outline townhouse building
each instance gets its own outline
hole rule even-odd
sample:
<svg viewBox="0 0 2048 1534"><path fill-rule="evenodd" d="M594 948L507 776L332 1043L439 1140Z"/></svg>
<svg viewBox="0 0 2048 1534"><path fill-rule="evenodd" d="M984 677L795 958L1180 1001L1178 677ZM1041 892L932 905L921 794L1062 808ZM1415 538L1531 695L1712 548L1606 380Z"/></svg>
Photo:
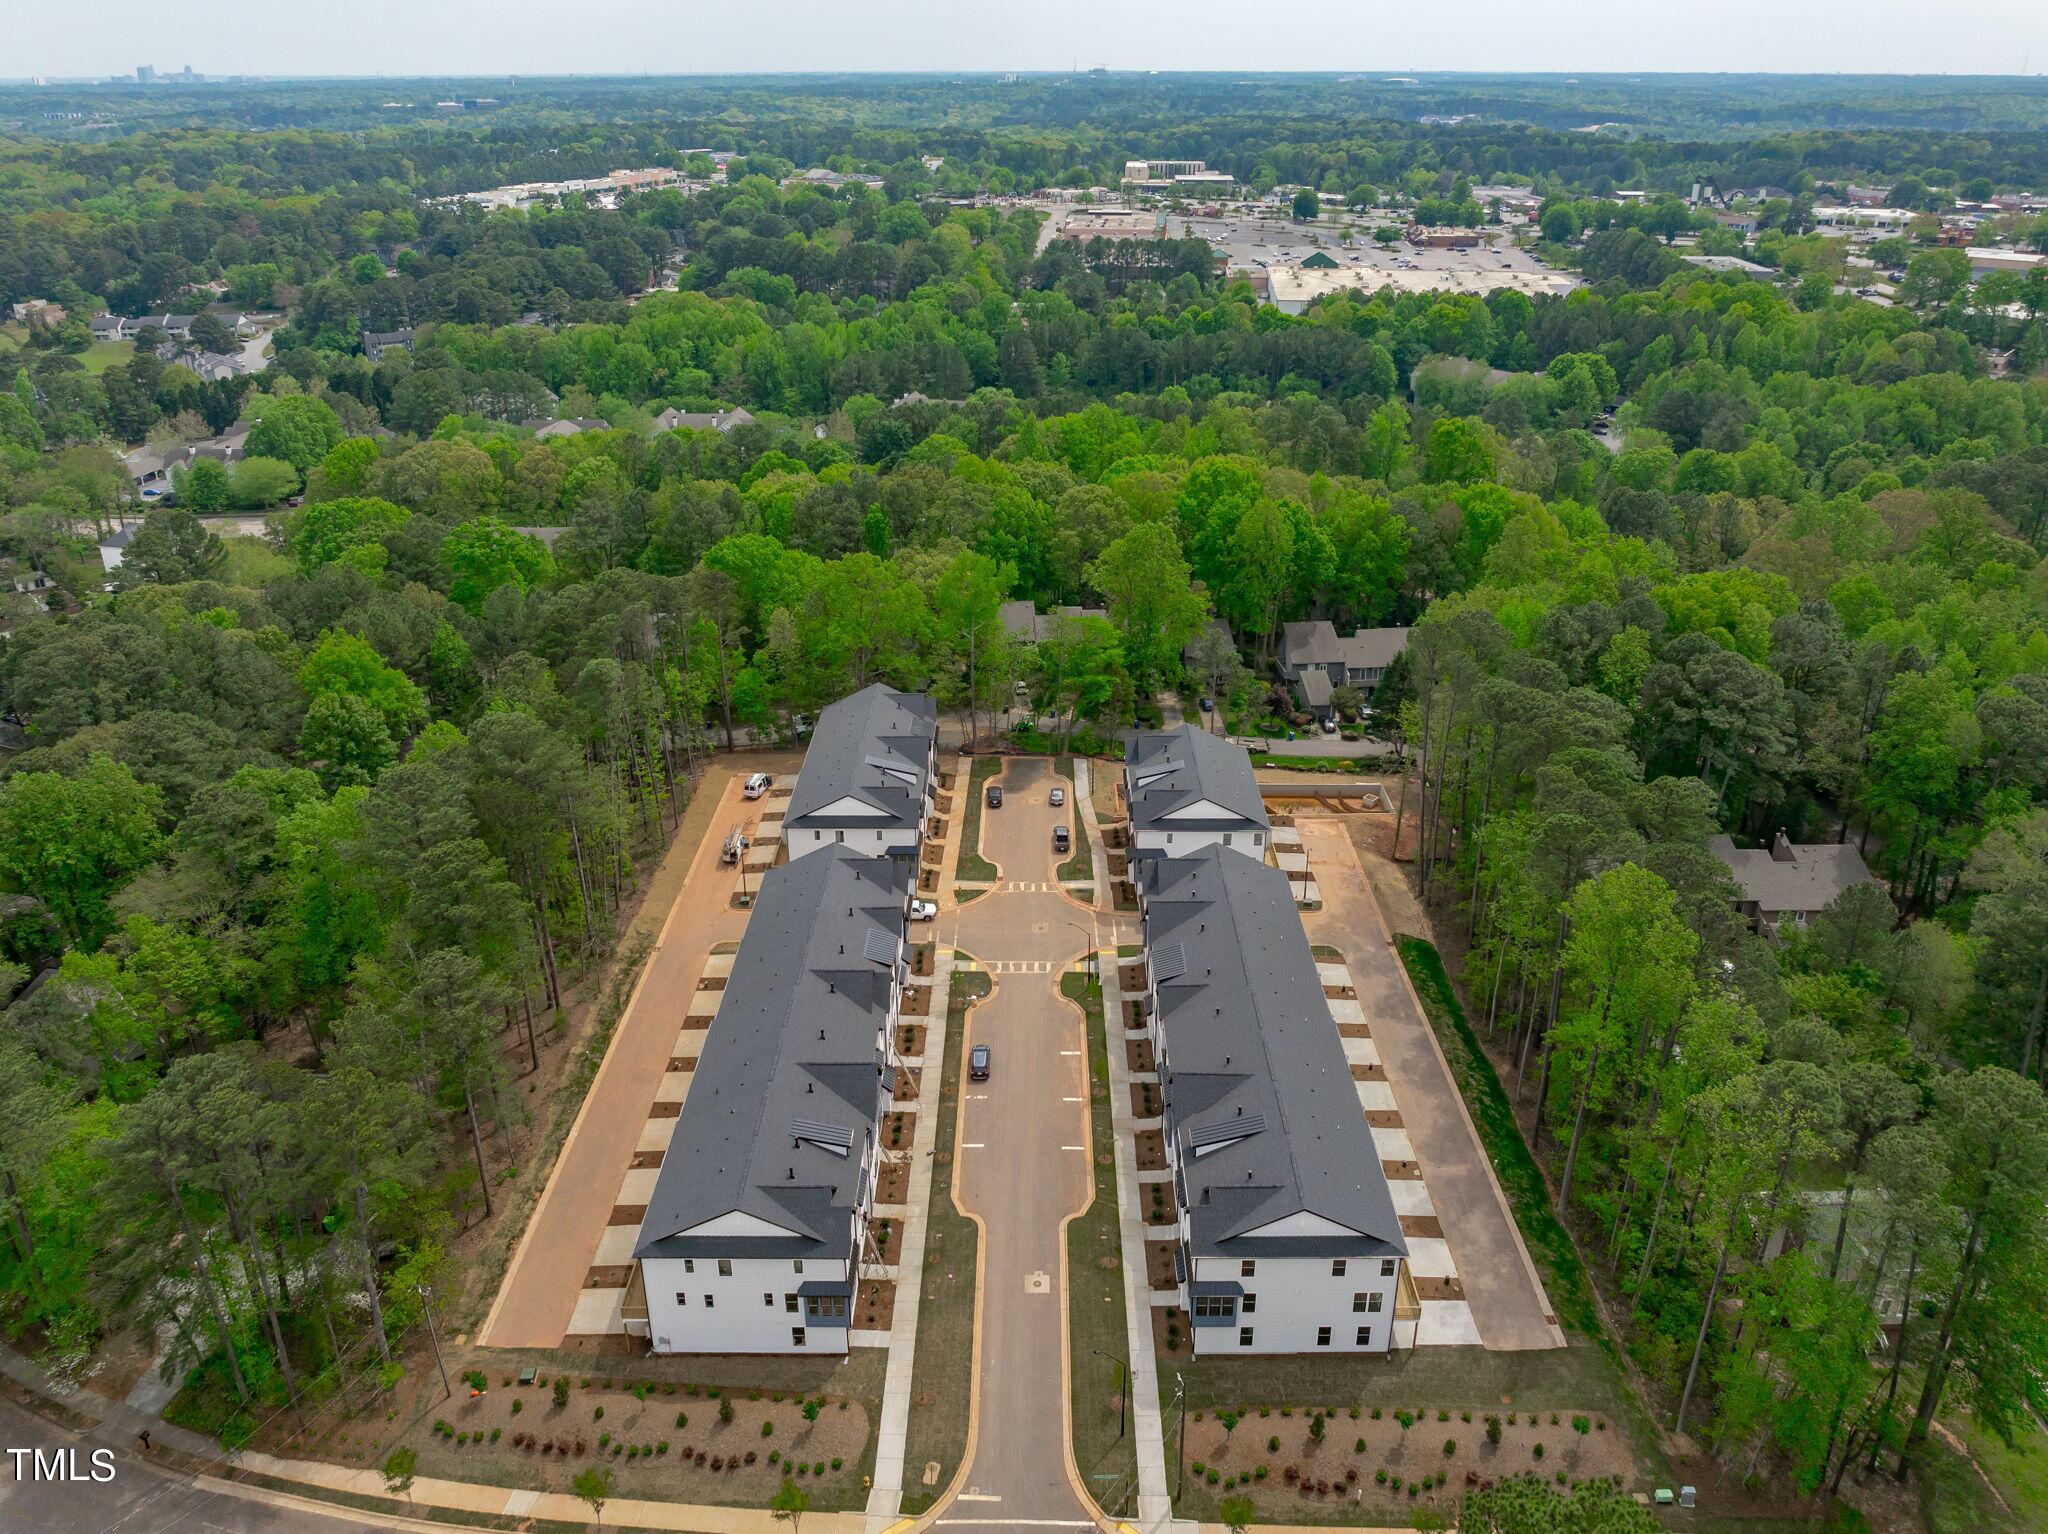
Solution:
<svg viewBox="0 0 2048 1534"><path fill-rule="evenodd" d="M784 816L783 837L791 861L832 846L873 856L915 857L935 806L936 780L936 705L930 695L901 692L882 684L874 684L822 710Z"/></svg>
<svg viewBox="0 0 2048 1534"><path fill-rule="evenodd" d="M1158 1066L1177 1233L1175 1273L1196 1356L1335 1352L1380 1353L1412 1344L1417 1306L1405 1274L1407 1243L1285 874L1213 842L1190 856L1151 859L1138 877L1147 964L1146 1019Z"/></svg>
<svg viewBox="0 0 2048 1534"><path fill-rule="evenodd" d="M895 1087L894 1027L908 973L906 944L912 865L892 858L864 856L836 844L766 873L639 1229L635 1299L645 1304L644 1333L656 1353L845 1353L861 1263L872 1255L869 1230L882 1155L879 1130Z"/></svg>
<svg viewBox="0 0 2048 1534"><path fill-rule="evenodd" d="M1126 756L1123 790L1128 810L1133 860L1186 857L1214 843L1263 862L1271 841L1269 822L1246 750L1195 725L1185 724L1170 730L1129 732L1125 737Z"/></svg>

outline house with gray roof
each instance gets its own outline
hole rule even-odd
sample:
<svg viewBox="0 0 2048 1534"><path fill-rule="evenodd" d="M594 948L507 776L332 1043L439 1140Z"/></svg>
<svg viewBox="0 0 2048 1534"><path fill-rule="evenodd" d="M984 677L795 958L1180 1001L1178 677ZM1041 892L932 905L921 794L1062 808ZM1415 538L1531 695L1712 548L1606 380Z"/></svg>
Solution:
<svg viewBox="0 0 2048 1534"><path fill-rule="evenodd" d="M1128 810L1133 858L1183 858L1211 844L1225 846L1263 863L1272 837L1262 797L1245 749L1190 723L1170 730L1127 732L1123 792Z"/></svg>
<svg viewBox="0 0 2048 1534"><path fill-rule="evenodd" d="M1211 844L1193 856L1153 859L1138 875L1147 969L1145 1009L1164 1099L1164 1136L1174 1192L1175 1276L1196 1356L1321 1352L1384 1353L1397 1344L1395 1319L1403 1288L1407 1244L1353 1074L1284 873Z"/></svg>
<svg viewBox="0 0 2048 1534"><path fill-rule="evenodd" d="M657 433L685 429L726 433L737 427L755 423L756 417L743 406L728 410L720 410L709 412L688 412L673 408L664 410L653 419Z"/></svg>
<svg viewBox="0 0 2048 1534"><path fill-rule="evenodd" d="M1846 844L1793 844L1780 829L1768 850L1737 848L1728 834L1711 838L1707 847L1727 866L1742 892L1736 908L1767 938L1777 938L1786 924L1802 929L1846 890L1857 884L1876 882L1856 847Z"/></svg>
<svg viewBox="0 0 2048 1534"><path fill-rule="evenodd" d="M883 1151L878 1130L894 1088L893 1025L908 974L907 933L911 872L907 864L833 848L766 873L641 1220L633 1254L638 1269L627 1295L626 1324L658 1353L846 1353L853 1298L863 1260L875 1260L868 1231Z"/></svg>
<svg viewBox="0 0 2048 1534"><path fill-rule="evenodd" d="M1279 675L1293 687L1303 707L1319 718L1331 717L1334 688L1350 686L1369 697L1395 658L1406 649L1409 628L1360 628L1347 638L1339 635L1329 620L1286 622L1278 662Z"/></svg>
<svg viewBox="0 0 2048 1534"><path fill-rule="evenodd" d="M1009 638L1020 643L1038 644L1051 636L1057 621L1062 618L1109 618L1105 608L1074 605L1061 605L1046 613L1039 613L1031 600L1025 599L1002 602L999 608L999 618Z"/></svg>
<svg viewBox="0 0 2048 1534"><path fill-rule="evenodd" d="M791 860L838 845L872 856L915 857L935 803L937 709L930 695L902 692L877 682L822 710L785 812L783 838Z"/></svg>
<svg viewBox="0 0 2048 1534"><path fill-rule="evenodd" d="M360 341L365 358L373 365L380 362L390 351L401 350L409 353L413 351L417 332L412 328L402 328L390 332L360 331Z"/></svg>

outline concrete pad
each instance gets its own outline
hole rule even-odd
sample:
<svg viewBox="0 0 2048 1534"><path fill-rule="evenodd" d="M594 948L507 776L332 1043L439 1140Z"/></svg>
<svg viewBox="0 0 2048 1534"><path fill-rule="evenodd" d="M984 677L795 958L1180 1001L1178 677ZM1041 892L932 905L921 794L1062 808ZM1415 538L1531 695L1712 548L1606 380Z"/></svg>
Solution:
<svg viewBox="0 0 2048 1534"><path fill-rule="evenodd" d="M655 1101L662 1103L679 1103L685 1100L694 1073L688 1072L665 1072L656 1088Z"/></svg>
<svg viewBox="0 0 2048 1534"><path fill-rule="evenodd" d="M1344 1037L1340 1040L1347 1063L1355 1065L1375 1065L1380 1063L1380 1055L1375 1041L1369 1038ZM1395 1105L1390 1101L1385 1106L1391 1108ZM1387 1083L1372 1083L1380 1085Z"/></svg>
<svg viewBox="0 0 2048 1534"><path fill-rule="evenodd" d="M1413 1145L1405 1128L1386 1128L1374 1127L1369 1130L1378 1154L1382 1160L1411 1161L1418 1159L1415 1155Z"/></svg>
<svg viewBox="0 0 2048 1534"><path fill-rule="evenodd" d="M670 1058L694 1058L699 1054L708 1035L708 1030L701 1026L691 1028L683 1028L678 1030Z"/></svg>
<svg viewBox="0 0 2048 1534"><path fill-rule="evenodd" d="M654 1118L647 1121L643 1126L636 1148L639 1152L660 1151L665 1152L679 1119L675 1118Z"/></svg>
<svg viewBox="0 0 2048 1534"><path fill-rule="evenodd" d="M1409 1269L1416 1277L1433 1278L1457 1277L1457 1269L1447 1242L1443 1238L1411 1236L1405 1238L1409 1249L1408 1261Z"/></svg>
<svg viewBox="0 0 2048 1534"><path fill-rule="evenodd" d="M1366 1112L1387 1111L1398 1111L1398 1106L1391 1083L1386 1081L1366 1081L1356 1083L1361 1106Z"/></svg>
<svg viewBox="0 0 2048 1534"><path fill-rule="evenodd" d="M693 992L685 1008L685 1016L689 1018L711 1018L715 1016L722 998L722 992Z"/></svg>
<svg viewBox="0 0 2048 1534"><path fill-rule="evenodd" d="M1389 1181L1389 1188L1397 1215L1433 1216L1436 1212L1425 1181L1403 1179Z"/></svg>
<svg viewBox="0 0 2048 1534"><path fill-rule="evenodd" d="M592 1266L616 1266L629 1263L638 1237L638 1229L632 1226L607 1226L599 1242Z"/></svg>
<svg viewBox="0 0 2048 1534"><path fill-rule="evenodd" d="M623 1333L624 1328L622 1311L627 1289L620 1288L586 1289L579 1293L568 1330L569 1336L584 1336Z"/></svg>
<svg viewBox="0 0 2048 1534"><path fill-rule="evenodd" d="M1342 962L1318 960L1316 966L1321 983L1326 986L1348 986L1352 983L1348 965Z"/></svg>
<svg viewBox="0 0 2048 1534"><path fill-rule="evenodd" d="M1418 1321L1416 1346L1465 1346L1480 1345L1481 1339L1468 1302L1423 1300L1420 1304L1421 1313Z"/></svg>
<svg viewBox="0 0 2048 1534"><path fill-rule="evenodd" d="M1369 1021L1360 1002L1351 998L1332 998L1327 1002L1334 1022L1341 1026L1352 1025L1367 1025Z"/></svg>
<svg viewBox="0 0 2048 1534"><path fill-rule="evenodd" d="M714 953L707 956L701 973L704 978L725 978L730 976L736 955L728 953Z"/></svg>
<svg viewBox="0 0 2048 1534"><path fill-rule="evenodd" d="M1277 865L1284 871L1292 873L1306 873L1309 866L1307 855L1299 851L1277 851L1276 856Z"/></svg>
<svg viewBox="0 0 2048 1534"><path fill-rule="evenodd" d="M614 1205L644 1206L650 1203L659 1175L659 1168L633 1168L624 1174L617 1197L612 1201Z"/></svg>
<svg viewBox="0 0 2048 1534"><path fill-rule="evenodd" d="M1304 880L1290 875L1290 883L1297 904L1306 905L1320 904L1321 892L1317 882L1311 878Z"/></svg>
<svg viewBox="0 0 2048 1534"><path fill-rule="evenodd" d="M1291 826L1273 828L1271 832L1271 844L1277 850L1294 850L1302 847L1302 839L1298 829Z"/></svg>

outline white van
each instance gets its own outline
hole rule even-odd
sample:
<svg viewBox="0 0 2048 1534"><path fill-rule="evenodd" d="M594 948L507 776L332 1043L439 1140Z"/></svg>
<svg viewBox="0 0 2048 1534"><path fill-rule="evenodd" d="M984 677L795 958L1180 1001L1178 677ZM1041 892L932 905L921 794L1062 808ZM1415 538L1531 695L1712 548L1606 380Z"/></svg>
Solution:
<svg viewBox="0 0 2048 1534"><path fill-rule="evenodd" d="M757 772L747 778L743 787L743 797L749 800L759 800L773 784L772 774Z"/></svg>

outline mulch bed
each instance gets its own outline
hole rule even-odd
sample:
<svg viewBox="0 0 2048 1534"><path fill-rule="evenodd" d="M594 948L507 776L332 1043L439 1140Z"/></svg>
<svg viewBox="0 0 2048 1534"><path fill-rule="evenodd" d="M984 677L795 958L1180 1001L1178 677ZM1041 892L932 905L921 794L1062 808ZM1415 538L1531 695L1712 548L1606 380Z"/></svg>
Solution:
<svg viewBox="0 0 2048 1534"><path fill-rule="evenodd" d="M1135 1038L1127 1040L1127 1068L1134 1073L1151 1073L1156 1069L1153 1048L1149 1039Z"/></svg>
<svg viewBox="0 0 2048 1534"><path fill-rule="evenodd" d="M1132 1111L1135 1118L1156 1118L1162 1111L1162 1103L1157 1085L1150 1083L1133 1083L1130 1088Z"/></svg>
<svg viewBox="0 0 2048 1534"><path fill-rule="evenodd" d="M886 1205L900 1205L907 1201L909 1190L909 1167L907 1162L895 1161L884 1161L877 1180L876 1203Z"/></svg>
<svg viewBox="0 0 2048 1534"><path fill-rule="evenodd" d="M862 1329L886 1330L892 1325L893 1307L897 1287L895 1283L887 1280L872 1279L860 1281L852 1317L854 1325Z"/></svg>
<svg viewBox="0 0 2048 1534"><path fill-rule="evenodd" d="M1389 1079L1383 1066L1377 1062L1371 1063L1353 1063L1350 1068L1351 1077L1356 1081L1385 1081Z"/></svg>
<svg viewBox="0 0 2048 1534"><path fill-rule="evenodd" d="M920 1024L901 1024L898 1029L897 1048L899 1055L912 1058L921 1057L924 1049L926 1030L925 1026Z"/></svg>
<svg viewBox="0 0 2048 1534"><path fill-rule="evenodd" d="M1173 1256L1174 1244L1166 1241L1146 1241L1146 1266L1149 1285L1155 1289L1176 1289L1177 1282Z"/></svg>
<svg viewBox="0 0 2048 1534"><path fill-rule="evenodd" d="M900 1016L925 1016L929 1013L931 994L931 988L927 986L915 986L906 988L902 995L899 1007Z"/></svg>
<svg viewBox="0 0 2048 1534"><path fill-rule="evenodd" d="M1137 1166L1139 1170L1157 1172L1167 1170L1167 1166L1163 1134L1157 1130L1145 1130L1135 1134Z"/></svg>

